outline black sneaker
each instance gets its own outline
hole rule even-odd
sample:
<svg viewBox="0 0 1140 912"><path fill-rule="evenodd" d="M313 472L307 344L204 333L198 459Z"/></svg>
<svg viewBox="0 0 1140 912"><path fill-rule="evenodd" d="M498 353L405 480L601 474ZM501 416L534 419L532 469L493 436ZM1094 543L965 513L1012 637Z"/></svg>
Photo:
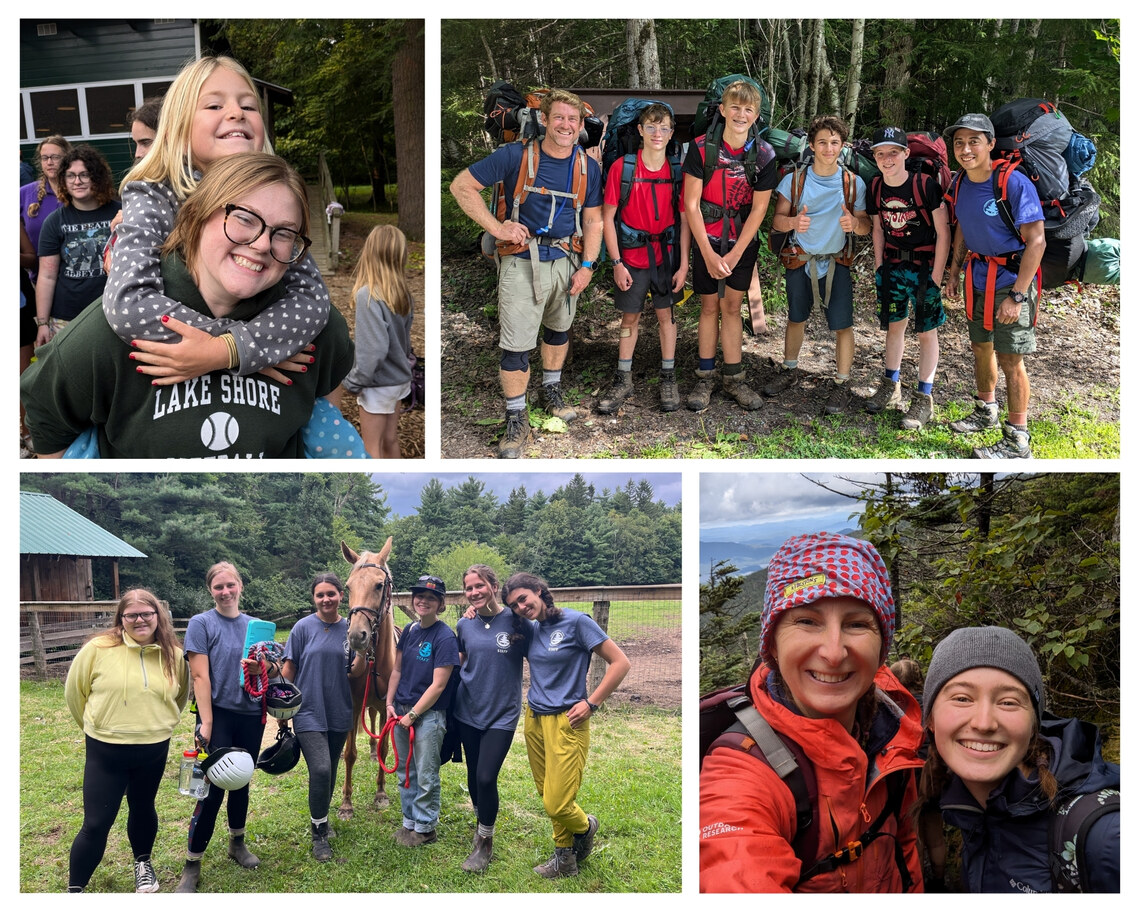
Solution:
<svg viewBox="0 0 1140 912"><path fill-rule="evenodd" d="M135 862L135 873L136 893L154 893L159 891L159 885L154 869L150 860L139 860Z"/></svg>
<svg viewBox="0 0 1140 912"><path fill-rule="evenodd" d="M527 412L523 410L506 412L506 427L499 442L498 458L521 458L523 449L529 444L530 428Z"/></svg>
<svg viewBox="0 0 1140 912"><path fill-rule="evenodd" d="M568 423L574 420L577 416L576 410L564 402L560 382L545 384L542 388L542 397L545 410L551 415L559 418Z"/></svg>
<svg viewBox="0 0 1140 912"><path fill-rule="evenodd" d="M1001 440L991 446L973 448L973 456L978 459L1023 459L1032 457L1030 446L1030 435L1027 429L1021 429L1004 421Z"/></svg>

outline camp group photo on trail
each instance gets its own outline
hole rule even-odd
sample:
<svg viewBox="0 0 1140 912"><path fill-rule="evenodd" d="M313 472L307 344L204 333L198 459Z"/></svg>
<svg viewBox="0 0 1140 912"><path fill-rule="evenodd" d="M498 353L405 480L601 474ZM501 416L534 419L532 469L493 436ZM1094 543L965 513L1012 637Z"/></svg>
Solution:
<svg viewBox="0 0 1140 912"><path fill-rule="evenodd" d="M443 456L924 456L996 459L1119 455L1118 407L1094 404L1119 398L1119 113L1119 23L1090 20L639 20L544 21L505 29L495 20L443 22L444 105L442 448Z"/></svg>

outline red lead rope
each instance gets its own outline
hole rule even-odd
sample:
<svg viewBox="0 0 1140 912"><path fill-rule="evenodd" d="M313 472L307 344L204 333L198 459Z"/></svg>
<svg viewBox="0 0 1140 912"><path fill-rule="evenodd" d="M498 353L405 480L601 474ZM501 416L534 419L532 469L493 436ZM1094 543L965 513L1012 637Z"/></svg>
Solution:
<svg viewBox="0 0 1140 912"><path fill-rule="evenodd" d="M377 751L378 761L382 769L387 773L395 773L398 769L399 762L398 751L395 738L395 728L399 723L401 717L394 717L386 721L379 736L372 732L367 725L368 691L371 685L374 663L370 663L368 669L364 696L361 709L361 726L371 739L382 743L385 737L390 737L394 760L392 769L385 767L380 751ZM414 726L408 726L408 733L409 744L408 749L408 755L405 762L405 788L410 787L410 766L414 745L414 739L415 733Z"/></svg>
<svg viewBox="0 0 1140 912"><path fill-rule="evenodd" d="M246 673L245 678L244 688L249 695L255 699L260 698L262 709L261 724L265 724L267 715L266 696L268 689L268 681L267 664L264 658L268 651L262 644L252 644L246 658L257 660L260 664L260 674L255 681L254 675Z"/></svg>

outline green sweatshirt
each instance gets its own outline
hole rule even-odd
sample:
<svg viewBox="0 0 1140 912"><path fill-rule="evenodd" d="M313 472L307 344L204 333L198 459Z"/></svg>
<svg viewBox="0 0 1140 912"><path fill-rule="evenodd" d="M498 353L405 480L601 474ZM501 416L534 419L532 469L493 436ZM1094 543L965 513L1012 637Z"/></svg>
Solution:
<svg viewBox="0 0 1140 912"><path fill-rule="evenodd" d="M85 644L72 662L65 684L65 698L69 710L86 735L103 742L117 744L153 744L169 739L178 722L189 692L188 668L180 648L176 650L173 684L168 680L162 666L161 648L156 644L141 646L124 632L123 645L100 647L97 639Z"/></svg>
<svg viewBox="0 0 1140 912"><path fill-rule="evenodd" d="M87 308L47 345L37 350L37 361L21 376L21 396L27 412L27 424L40 454L63 450L88 427L95 424L102 458L304 458L301 432L310 417L315 400L335 389L352 367L355 354L344 317L333 307L326 327L315 337L315 362L303 373L291 371L289 387L260 375L242 377L224 369L169 386L154 386L130 358L131 347L122 342L110 327L98 301ZM163 262L163 277L167 294L202 313L210 312L180 258L168 256ZM229 316L247 321L281 296L283 286L279 283L254 298L240 302Z"/></svg>

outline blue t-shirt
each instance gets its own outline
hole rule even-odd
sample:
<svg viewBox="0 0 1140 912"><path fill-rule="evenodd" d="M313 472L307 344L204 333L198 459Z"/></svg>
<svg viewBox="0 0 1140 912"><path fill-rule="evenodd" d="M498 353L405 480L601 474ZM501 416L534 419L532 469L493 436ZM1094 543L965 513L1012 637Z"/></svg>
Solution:
<svg viewBox="0 0 1140 912"><path fill-rule="evenodd" d="M302 619L292 628L285 646L285 658L296 664L295 683L302 693L302 706L292 721L295 732L348 732L352 726L352 694L347 672L348 647L347 643L348 621L342 617L329 626L315 613Z"/></svg>
<svg viewBox="0 0 1140 912"><path fill-rule="evenodd" d="M460 682L456 696L455 715L461 722L480 730L514 730L521 712L522 672L523 659L527 653L533 630L529 622L522 623L525 640L512 643L510 637L515 633L513 612L505 608L490 620L490 628L484 618L460 618L457 627L458 650L465 658L460 670Z"/></svg>
<svg viewBox="0 0 1140 912"><path fill-rule="evenodd" d="M980 182L973 182L964 174L959 180L958 193L953 212L961 228L968 249L982 256L994 256L1024 249L1024 242L1019 234L1011 231L1001 216L993 191L992 174ZM1018 226L1044 220L1040 199L1029 178L1018 170L1010 174L1007 186L1007 196L1014 222ZM995 288L1002 288L1012 285L1016 279L1017 271L998 266ZM987 268L975 268L972 273L974 288L985 289Z"/></svg>
<svg viewBox="0 0 1140 912"><path fill-rule="evenodd" d="M196 653L208 656L211 685L211 706L249 715L262 715L261 698L255 699L247 693L241 683L241 659L245 657L244 647L247 627L252 617L241 612L236 618L225 617L214 608L191 618L188 623L184 644L186 654Z"/></svg>
<svg viewBox="0 0 1140 912"><path fill-rule="evenodd" d="M459 665L459 652L455 635L445 622L438 620L426 629L417 622L409 623L401 633L397 647L401 653L401 676L394 699L396 703L411 705L418 701L433 682L435 668ZM431 708L447 711L447 693L446 688Z"/></svg>
<svg viewBox="0 0 1140 912"><path fill-rule="evenodd" d="M806 253L816 255L842 253L846 239L839 223L845 201L843 190L843 168L837 169L833 175L826 177L819 176L812 167L808 165L801 193L793 217L806 208L812 223L806 232L796 232L797 243ZM855 206L851 213L866 211L866 185L858 175L853 175L856 185ZM781 180L776 193L791 202L791 188L794 172L789 172ZM816 262L816 277L821 278L827 274L831 261Z"/></svg>
<svg viewBox="0 0 1140 912"><path fill-rule="evenodd" d="M550 236L556 238L568 237L574 234L576 225L574 199L530 192L520 206L519 221L534 233L548 224L553 199L556 214ZM469 167L470 174L481 186L488 187L502 180L507 198L507 218L513 210L513 195L524 150L523 143L503 144L490 155ZM573 167L579 167L577 145L573 154L564 160L542 154L539 146L538 166L533 186L544 187L561 192L571 192L573 185ZM596 161L587 155L587 182L584 208L601 207L603 200L603 187L600 168ZM542 246L540 250L540 260L545 261L564 257L564 252L557 248ZM529 258L529 252L523 251L518 256Z"/></svg>
<svg viewBox="0 0 1140 912"><path fill-rule="evenodd" d="M528 660L530 668L530 686L528 692L528 705L533 712L544 714L563 712L587 697L587 673L593 650L609 637L591 617L576 610L562 608L559 619L534 622L534 637L528 651Z"/></svg>

